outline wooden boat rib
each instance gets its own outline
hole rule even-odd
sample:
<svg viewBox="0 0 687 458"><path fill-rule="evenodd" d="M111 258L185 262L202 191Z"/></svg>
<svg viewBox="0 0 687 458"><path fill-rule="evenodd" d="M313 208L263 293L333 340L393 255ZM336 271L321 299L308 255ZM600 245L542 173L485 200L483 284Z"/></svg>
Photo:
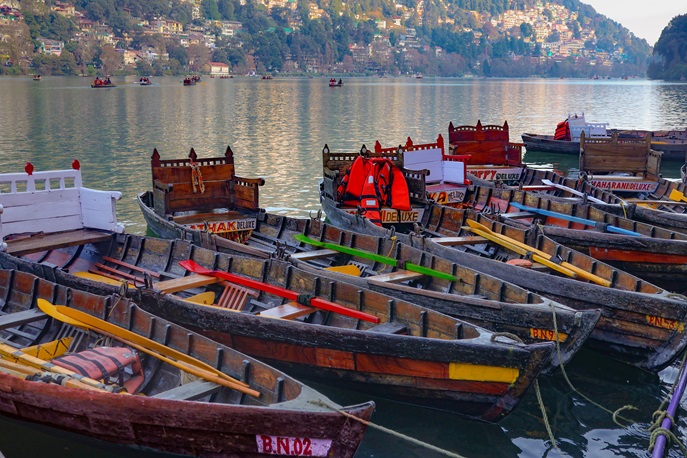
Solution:
<svg viewBox="0 0 687 458"><path fill-rule="evenodd" d="M46 382L45 370L41 378L10 375L9 364L23 374L40 371L0 359L0 412L9 416L54 427L111 442L149 448L164 452L197 456L256 456L262 453L283 456L301 456L308 447L311 456L354 456L367 426L331 409L339 409L364 421L369 420L375 405L371 402L342 407L292 378L258 361L143 311L126 298L93 294L59 285L25 272L0 269L0 295L3 299L0 320L1 348L19 349L39 345L49 349L49 342L67 336L73 337L67 354L51 360L57 365L69 355L85 355L84 351L121 349L121 342L109 341L96 331L83 331L49 317L35 307L39 299L68 305L70 309L86 313L214 365L221 371L245 383L260 396L255 397L202 380L185 380L182 371L154 357L139 353L144 380L135 395L114 392L88 390ZM125 376L121 371L112 377Z"/></svg>
<svg viewBox="0 0 687 458"><path fill-rule="evenodd" d="M548 366L553 355L553 342L521 344L504 337L494 339L493 333L448 316L353 285L335 282L303 271L283 261L236 257L196 247L185 241L173 241L114 233L110 241L52 250L41 254L41 263L0 252L0 263L52 276L58 283L94 291L111 291L119 288L72 275L105 265L125 276L140 269L160 275L161 284L132 291L137 302L150 312L190 327L220 342L296 374L319 378L425 406L446 410L486 421L498 421L512 411L539 373ZM266 292L257 292L257 298L245 301L236 308L241 312L191 303L166 292L165 281L194 280L178 263L186 258L210 269L234 273L273 285L279 285L298 293L319 296L345 307L380 317L380 325L334 313L329 313L291 303ZM226 286L214 282L204 286L194 286L187 294L213 290L219 298ZM294 308L301 317L287 319ZM108 262L105 256L119 261L114 263Z"/></svg>

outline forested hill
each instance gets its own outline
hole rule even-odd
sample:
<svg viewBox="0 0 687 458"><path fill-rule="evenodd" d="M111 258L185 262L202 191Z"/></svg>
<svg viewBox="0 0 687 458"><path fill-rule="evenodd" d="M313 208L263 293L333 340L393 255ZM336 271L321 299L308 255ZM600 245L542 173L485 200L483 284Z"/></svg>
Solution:
<svg viewBox="0 0 687 458"><path fill-rule="evenodd" d="M281 73L422 74L445 76L571 76L575 77L644 75L651 50L648 43L578 0L535 1L531 0L366 0L354 3L337 0L145 0L23 0L0 0L0 57L5 63L0 73L35 71L50 73L92 72L158 74L200 71L208 61L228 63L233 73Z"/></svg>
<svg viewBox="0 0 687 458"><path fill-rule="evenodd" d="M651 64L648 70L648 76L652 78L670 80L676 80L683 81L687 80L687 14L677 16L664 28L661 35L654 48L654 54L660 57L660 60Z"/></svg>

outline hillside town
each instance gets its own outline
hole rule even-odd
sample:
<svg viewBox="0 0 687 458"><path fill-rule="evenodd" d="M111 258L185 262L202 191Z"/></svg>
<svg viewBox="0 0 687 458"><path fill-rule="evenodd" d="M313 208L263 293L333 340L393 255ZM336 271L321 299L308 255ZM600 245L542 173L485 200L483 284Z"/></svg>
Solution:
<svg viewBox="0 0 687 458"><path fill-rule="evenodd" d="M6 0L0 4L0 58L6 71L11 68L21 73L93 74L105 72L109 74L206 72L220 75L274 73L406 74L423 73L444 76L527 76L557 70L576 73L568 76L633 75L645 70L650 46L619 26L620 39L611 37L606 22L555 3L540 2L521 10L506 10L497 15L475 11L429 11L421 0L412 8L396 2L394 14L387 17L376 11L363 12L354 4L340 3L338 16L348 15L359 32L340 49L311 37L319 46L285 46L290 49L271 49L256 36L255 27L238 20L208 19L201 0L180 0L178 5L191 13L186 22L165 17L136 17L133 11L125 9L122 13L133 27L129 30L118 29L67 2L47 2L28 18L22 2ZM268 18L275 18L266 30L259 30L257 35L269 34L286 44L297 35L313 35L313 23L338 20L333 9L326 10L313 3L300 3L295 0L268 0L247 5L245 0L240 0L239 7L254 7ZM49 22L66 30L67 34L44 27L28 27L40 15L51 18ZM436 30L450 30L457 38L433 39ZM598 25L604 26L604 37L597 33ZM68 36L68 40L54 39L59 34ZM32 36L37 31L46 35Z"/></svg>

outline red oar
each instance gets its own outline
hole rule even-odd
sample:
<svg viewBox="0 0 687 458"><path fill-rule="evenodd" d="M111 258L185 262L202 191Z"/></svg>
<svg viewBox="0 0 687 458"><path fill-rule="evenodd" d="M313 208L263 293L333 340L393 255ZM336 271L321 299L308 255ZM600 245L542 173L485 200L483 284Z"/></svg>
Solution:
<svg viewBox="0 0 687 458"><path fill-rule="evenodd" d="M356 310L351 309L320 298L306 295L302 295L288 289L222 271L217 271L208 269L191 260L185 260L178 262L182 267L191 272L203 275L213 276L219 278L244 286L282 297L306 305L341 314L347 316L371 322L377 324L381 321L379 317Z"/></svg>

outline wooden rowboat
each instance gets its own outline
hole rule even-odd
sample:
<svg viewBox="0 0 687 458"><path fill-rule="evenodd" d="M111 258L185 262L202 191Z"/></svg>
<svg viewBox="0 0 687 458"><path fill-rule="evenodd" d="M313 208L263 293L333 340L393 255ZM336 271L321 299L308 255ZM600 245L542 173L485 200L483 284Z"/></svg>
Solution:
<svg viewBox="0 0 687 458"><path fill-rule="evenodd" d="M580 312L601 309L601 318L584 345L599 352L650 371L657 371L670 364L687 344L687 336L682 329L687 317L687 298L664 290L623 271L559 244L543 235L495 222L475 212L436 205L427 214L426 227L418 226L415 234L392 233L370 223L356 231L337 228L316 219L302 220L266 214L259 222L248 245L265 248L277 245L283 256L302 268L317 269L319 275L338 275L327 270L350 263L363 269L362 279L339 275L340 281L361 282L382 292L423 303L444 313L452 314L495 330L504 331L503 326L524 339L522 332L541 338L552 334L552 328L542 327L548 332L537 332L526 326L518 329L517 324L527 319L522 312L534 319L544 297ZM412 280L388 281L402 262L415 264L428 269L452 273L462 281L452 282L435 278L432 272ZM498 243L467 230L470 221L480 222L488 230L509 239L508 244ZM329 242L325 247L294 241L298 234L304 234L318 242ZM566 313L557 307L558 330L575 328L564 325ZM498 315L482 307L497 304L491 301L501 301ZM485 297L489 300L481 305L475 295ZM388 258L397 261L397 267L388 266ZM519 295L524 291L529 291L528 302ZM534 260L530 259L534 251L542 251ZM458 306L462 293L466 304ZM447 306L447 301L455 301L455 305ZM512 285L519 285L523 290L514 289Z"/></svg>
<svg viewBox="0 0 687 458"><path fill-rule="evenodd" d="M553 342L523 344L437 312L347 283L340 283L305 272L284 261L231 256L197 247L188 242L115 234L109 240L93 244L49 250L20 257L10 255L12 247L0 255L0 265L40 272L59 283L96 292L117 291L120 286L103 284L104 277L127 278L136 285L148 286L129 291L137 303L150 312L193 329L220 342L293 373L336 383L423 406L446 410L481 420L495 422L506 416L514 408L541 371L548 368L553 354ZM217 306L201 305L182 300L187 296L212 291ZM178 262L192 259L200 266L191 269L203 275L190 275ZM225 283L226 272L239 275ZM320 309L320 302L334 307ZM39 255L42 263L34 262Z"/></svg>
<svg viewBox="0 0 687 458"><path fill-rule="evenodd" d="M0 269L0 293L2 300L0 319L0 412L5 415L116 443L147 448L169 453L199 456L256 456L262 454L285 456L353 456L361 441L374 407L372 402L346 407L339 406L319 393L274 368L183 328L145 312L124 297L96 295L59 285L25 272ZM78 317L92 323L85 329L60 321L67 312L69 320ZM209 364L203 379L188 374L194 359L199 365L195 372ZM98 361L103 369L89 368L89 361ZM186 361L183 372L175 361ZM337 410L361 420L355 422ZM50 301L67 307L50 307ZM109 358L127 367L118 368ZM232 379L234 388L224 384ZM122 385L131 391L119 391Z"/></svg>

